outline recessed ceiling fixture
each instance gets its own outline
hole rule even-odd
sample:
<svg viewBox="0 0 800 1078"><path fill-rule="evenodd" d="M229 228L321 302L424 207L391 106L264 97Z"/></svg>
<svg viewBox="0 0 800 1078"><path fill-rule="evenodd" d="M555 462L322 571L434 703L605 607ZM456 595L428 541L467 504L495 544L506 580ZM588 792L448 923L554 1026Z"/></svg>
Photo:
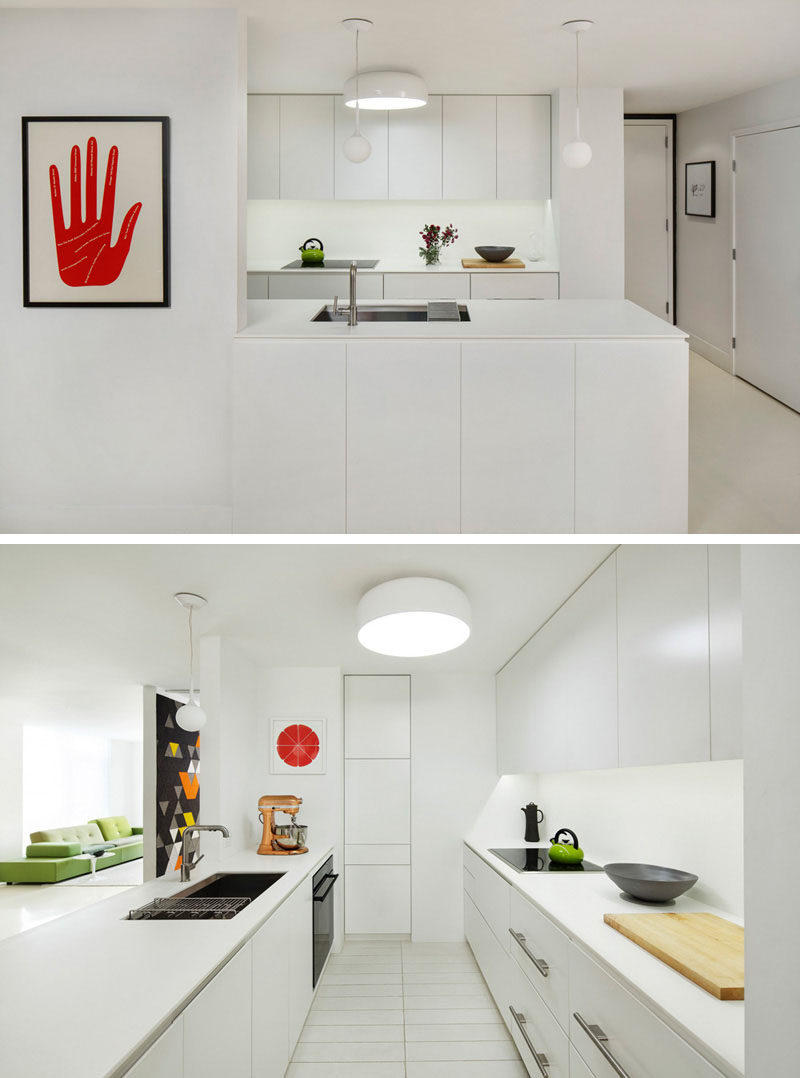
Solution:
<svg viewBox="0 0 800 1078"><path fill-rule="evenodd" d="M358 640L366 648L380 654L399 657L421 657L439 654L458 648L469 638L471 613L469 601L463 591L451 584L435 578L407 577L384 582L368 591L359 602L357 612Z"/></svg>
<svg viewBox="0 0 800 1078"><path fill-rule="evenodd" d="M207 718L205 711L201 708L194 695L193 658L193 637L192 618L194 610L199 609L207 605L207 601L204 597L191 593L178 593L173 596L177 602L188 611L189 645L189 663L190 685L188 702L177 710L175 718L178 726L187 731L193 732L199 730L205 725Z"/></svg>
<svg viewBox="0 0 800 1078"><path fill-rule="evenodd" d="M592 151L590 145L582 140L580 129L580 64L579 41L581 33L588 31L594 24L592 20L569 20L562 24L562 29L574 35L576 46L576 138L564 146L562 156L564 163L570 168L582 168L588 165L592 158Z"/></svg>
<svg viewBox="0 0 800 1078"><path fill-rule="evenodd" d="M353 163L363 163L371 155L371 145L368 139L360 133L360 111L358 99L358 90L360 82L359 69L359 33L371 29L373 24L370 20L358 18L351 18L343 21L343 25L355 33L355 61L356 73L354 78L356 89L355 114L355 129L353 134L346 139L343 145L343 151L346 158Z"/></svg>
<svg viewBox="0 0 800 1078"><path fill-rule="evenodd" d="M359 73L357 52L356 65L356 75L346 82L343 90L345 105L351 108L370 110L390 110L411 109L425 106L428 101L428 91L423 79L409 72L393 71L371 71ZM343 20L343 25L356 32L356 43L358 43L358 32L372 28L371 20L356 18Z"/></svg>

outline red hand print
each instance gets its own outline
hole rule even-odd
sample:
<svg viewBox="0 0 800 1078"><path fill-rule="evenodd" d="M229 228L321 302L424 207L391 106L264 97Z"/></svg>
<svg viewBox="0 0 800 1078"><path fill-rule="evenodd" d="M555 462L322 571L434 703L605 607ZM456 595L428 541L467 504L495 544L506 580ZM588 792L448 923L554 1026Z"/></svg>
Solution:
<svg viewBox="0 0 800 1078"><path fill-rule="evenodd" d="M141 201L136 203L126 212L116 244L111 245L115 198L117 165L119 152L116 145L109 152L100 218L97 214L97 141L91 136L87 145L85 200L86 218L81 219L81 160L78 146L72 146L70 166L70 228L65 227L58 168L50 165L50 184L55 240L59 272L62 282L71 287L109 285L118 278L128 255L136 222L142 207Z"/></svg>

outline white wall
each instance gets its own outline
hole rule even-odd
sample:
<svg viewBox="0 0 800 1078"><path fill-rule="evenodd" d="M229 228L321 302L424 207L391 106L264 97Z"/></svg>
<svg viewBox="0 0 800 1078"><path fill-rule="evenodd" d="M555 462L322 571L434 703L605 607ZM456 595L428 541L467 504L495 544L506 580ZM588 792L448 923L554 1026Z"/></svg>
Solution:
<svg viewBox="0 0 800 1078"><path fill-rule="evenodd" d="M678 177L677 259L678 271L677 313L680 327L691 335L694 349L727 371L732 371L732 325L731 132L740 128L800 117L800 77L679 114L677 123ZM716 160L716 218L706 219L685 216L684 163L699 160Z"/></svg>
<svg viewBox="0 0 800 1078"><path fill-rule="evenodd" d="M255 844L261 837L261 827L257 819L257 801L264 794L293 794L304 799L296 820L309 825L308 841L316 847L334 845L335 869L343 880L343 765L342 680L341 671L336 667L313 668L292 667L263 669L260 678L258 712L258 731L248 791L253 810ZM270 774L271 718L321 718L326 718L326 773L321 775L274 775ZM338 950L343 936L343 888L338 886L335 904L336 922L334 947Z"/></svg>
<svg viewBox="0 0 800 1078"><path fill-rule="evenodd" d="M561 298L624 299L624 135L622 90L586 88L581 91L581 136L592 146L593 160L583 169L566 168L562 160L563 146L575 138L575 89L558 90L553 97L552 159L553 207L561 282Z"/></svg>
<svg viewBox="0 0 800 1078"><path fill-rule="evenodd" d="M463 907L462 846L464 836L496 784L495 747L495 691L493 674L430 674L413 674L411 681L412 937L415 941L463 940Z"/></svg>
<svg viewBox="0 0 800 1078"><path fill-rule="evenodd" d="M25 839L22 816L23 734L23 728L21 724L3 720L0 724L0 859L23 856Z"/></svg>
<svg viewBox="0 0 800 1078"><path fill-rule="evenodd" d="M533 800L546 814L539 833L545 846L558 828L567 827L576 832L587 859L601 865L618 860L661 864L696 873L700 879L691 892L694 898L740 916L743 911L743 854L742 761L732 761L533 775L503 775L472 833L475 838L491 845L524 844L524 818L520 807Z"/></svg>
<svg viewBox="0 0 800 1078"><path fill-rule="evenodd" d="M243 49L235 10L22 10L0 9L0 267L0 464L3 473L0 530L13 532L222 531L231 529L228 460L228 361L237 315L237 190L239 182L238 136L244 91L237 66ZM168 309L26 309L22 308L20 116L53 115L167 115L171 118L172 306Z"/></svg>
<svg viewBox="0 0 800 1078"><path fill-rule="evenodd" d="M474 246L485 244L516 246L515 257L529 259L534 243L529 234L535 232L541 257L553 258L553 248L548 203L539 201L343 201L251 200L248 204L248 266L263 260L279 260L282 265L300 258L299 248L309 236L321 239L328 258L379 258L383 263L395 262L425 269L418 252L421 241L420 232L425 223L455 224L460 238L442 253L442 263L460 267L461 257L477 257Z"/></svg>
<svg viewBox="0 0 800 1078"><path fill-rule="evenodd" d="M800 987L797 976L799 949L796 921L797 897L800 892L800 863L794 853L795 839L800 829L800 800L797 769L800 758L800 668L797 659L800 643L800 546L742 546L742 583L744 658L745 840L749 860L745 887L746 959L746 1070L749 1075L788 1075L797 1073L797 1016L800 1011Z"/></svg>

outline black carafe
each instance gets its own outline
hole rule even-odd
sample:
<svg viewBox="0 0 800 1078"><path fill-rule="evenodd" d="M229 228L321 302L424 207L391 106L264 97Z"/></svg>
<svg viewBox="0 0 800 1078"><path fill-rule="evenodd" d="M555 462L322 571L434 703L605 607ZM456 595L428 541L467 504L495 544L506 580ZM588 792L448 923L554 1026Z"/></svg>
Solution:
<svg viewBox="0 0 800 1078"><path fill-rule="evenodd" d="M540 837L538 824L543 821L543 812L537 805L531 802L521 809L525 815L525 836L524 840L527 842L540 842Z"/></svg>

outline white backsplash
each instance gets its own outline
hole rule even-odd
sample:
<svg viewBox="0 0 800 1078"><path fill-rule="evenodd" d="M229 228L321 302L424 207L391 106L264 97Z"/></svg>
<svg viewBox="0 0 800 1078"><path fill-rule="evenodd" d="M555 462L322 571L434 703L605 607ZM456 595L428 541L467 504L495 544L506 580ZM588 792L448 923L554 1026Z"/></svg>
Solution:
<svg viewBox="0 0 800 1078"><path fill-rule="evenodd" d="M249 200L247 210L248 262L277 259L287 263L299 257L298 249L307 238L316 237L322 241L327 255L332 258L377 258L381 260L424 265L417 252L421 241L419 234L425 224L455 224L460 238L443 252L443 262L457 264L464 257L475 257L474 245L507 245L516 247L515 256L528 261L537 245L542 259L554 263L555 255L550 201L329 201Z"/></svg>
<svg viewBox="0 0 800 1078"><path fill-rule="evenodd" d="M738 915L743 915L743 762L731 761L547 774L506 775L501 778L469 835L486 846L501 843L523 844L524 818L520 807L532 800L544 810L544 821L540 826L541 840L546 843L559 827L568 827L576 832L587 859L602 864L620 860L659 864L696 873L700 879L691 892L694 898Z"/></svg>

